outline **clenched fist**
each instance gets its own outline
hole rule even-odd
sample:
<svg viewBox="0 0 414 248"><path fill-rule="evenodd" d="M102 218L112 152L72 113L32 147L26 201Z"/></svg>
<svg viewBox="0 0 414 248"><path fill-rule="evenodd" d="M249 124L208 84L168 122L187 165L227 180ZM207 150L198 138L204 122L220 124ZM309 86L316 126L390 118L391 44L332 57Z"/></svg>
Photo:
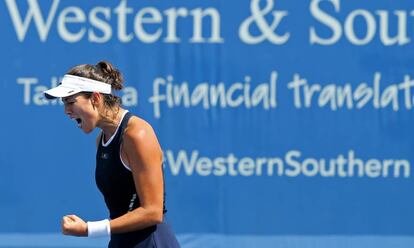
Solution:
<svg viewBox="0 0 414 248"><path fill-rule="evenodd" d="M62 218L62 224L61 222L62 229L62 233L66 235L79 236L88 236L88 230L87 223L77 216L75 215L67 215Z"/></svg>

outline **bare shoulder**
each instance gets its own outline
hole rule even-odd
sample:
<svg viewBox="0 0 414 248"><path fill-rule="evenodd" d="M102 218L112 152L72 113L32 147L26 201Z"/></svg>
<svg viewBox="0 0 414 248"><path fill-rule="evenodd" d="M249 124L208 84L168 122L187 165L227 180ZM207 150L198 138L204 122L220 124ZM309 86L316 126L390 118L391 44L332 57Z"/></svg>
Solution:
<svg viewBox="0 0 414 248"><path fill-rule="evenodd" d="M133 142L139 142L139 143L143 142L145 143L157 141L156 135L151 125L146 121L136 116L132 116L128 122L127 126L124 132L124 138L126 141Z"/></svg>
<svg viewBox="0 0 414 248"><path fill-rule="evenodd" d="M162 161L162 151L157 138L153 129L149 123L139 117L133 116L129 120L126 128L123 135L123 141L124 143L123 150L128 162L131 166L131 168L138 168L150 167L155 164L160 164ZM134 167L134 165L141 165L137 167Z"/></svg>

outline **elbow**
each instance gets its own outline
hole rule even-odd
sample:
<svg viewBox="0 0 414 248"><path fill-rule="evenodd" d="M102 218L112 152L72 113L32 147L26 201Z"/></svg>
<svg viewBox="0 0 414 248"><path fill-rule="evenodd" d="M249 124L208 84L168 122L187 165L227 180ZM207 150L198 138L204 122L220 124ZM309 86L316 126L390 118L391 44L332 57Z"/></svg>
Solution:
<svg viewBox="0 0 414 248"><path fill-rule="evenodd" d="M157 211L159 212L154 216L154 223L156 224L160 224L162 223L164 218L162 209L161 211Z"/></svg>
<svg viewBox="0 0 414 248"><path fill-rule="evenodd" d="M154 225L160 224L164 221L161 219L157 219L154 221Z"/></svg>
<svg viewBox="0 0 414 248"><path fill-rule="evenodd" d="M154 225L159 224L161 224L163 221L164 217L163 213L163 209L160 209L156 208L158 209L153 209L151 212L151 221Z"/></svg>

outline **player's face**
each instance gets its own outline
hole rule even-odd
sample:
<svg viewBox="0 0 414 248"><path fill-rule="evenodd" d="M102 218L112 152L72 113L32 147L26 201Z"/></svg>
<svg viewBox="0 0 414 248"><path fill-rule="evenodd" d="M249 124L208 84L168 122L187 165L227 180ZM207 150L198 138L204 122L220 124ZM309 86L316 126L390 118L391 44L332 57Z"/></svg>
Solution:
<svg viewBox="0 0 414 248"><path fill-rule="evenodd" d="M88 98L83 94L78 94L68 97L62 98L64 105L64 110L65 114L69 116L71 119L76 121L78 128L81 128L85 133L89 133L96 127L98 115L93 106L90 98Z"/></svg>

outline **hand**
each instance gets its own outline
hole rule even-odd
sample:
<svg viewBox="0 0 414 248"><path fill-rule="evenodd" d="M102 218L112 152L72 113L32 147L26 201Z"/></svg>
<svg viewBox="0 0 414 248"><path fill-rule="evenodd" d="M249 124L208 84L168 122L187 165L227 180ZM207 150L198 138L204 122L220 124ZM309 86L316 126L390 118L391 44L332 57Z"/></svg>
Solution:
<svg viewBox="0 0 414 248"><path fill-rule="evenodd" d="M77 216L75 215L67 215L62 218L61 227L62 225L62 233L66 235L79 236L88 236L88 230L87 223Z"/></svg>

